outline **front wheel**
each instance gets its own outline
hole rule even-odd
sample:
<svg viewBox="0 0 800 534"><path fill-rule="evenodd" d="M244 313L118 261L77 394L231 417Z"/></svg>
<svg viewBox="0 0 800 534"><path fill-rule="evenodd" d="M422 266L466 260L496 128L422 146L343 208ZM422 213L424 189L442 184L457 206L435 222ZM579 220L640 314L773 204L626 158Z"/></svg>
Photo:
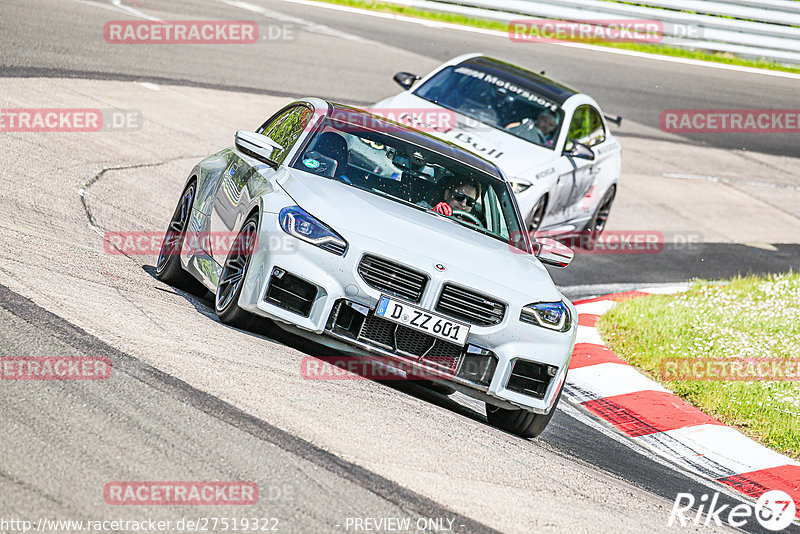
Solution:
<svg viewBox="0 0 800 534"><path fill-rule="evenodd" d="M215 301L215 310L221 322L239 328L250 330L255 329L259 322L256 317L239 307L238 303L256 242L258 227L258 217L255 213L246 220L234 241L224 263L218 284Z"/></svg>
<svg viewBox="0 0 800 534"><path fill-rule="evenodd" d="M487 419L491 425L524 438L536 438L544 431L554 414L561 396L561 390L553 406L547 415L538 414L522 409L507 409L498 407L487 403L486 407Z"/></svg>
<svg viewBox="0 0 800 534"><path fill-rule="evenodd" d="M528 233L532 236L538 231L540 227L545 214L547 199L545 195L539 199L534 207L531 211L531 214L528 221Z"/></svg>

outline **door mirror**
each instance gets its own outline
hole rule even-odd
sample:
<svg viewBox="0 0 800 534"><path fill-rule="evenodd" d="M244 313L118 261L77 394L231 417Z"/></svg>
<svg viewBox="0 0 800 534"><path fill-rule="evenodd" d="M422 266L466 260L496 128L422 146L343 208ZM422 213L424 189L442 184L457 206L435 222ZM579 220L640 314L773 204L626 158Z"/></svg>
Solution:
<svg viewBox="0 0 800 534"><path fill-rule="evenodd" d="M540 238L534 244L534 254L542 263L561 268L565 268L570 264L574 257L574 253L571 248L555 240L548 238Z"/></svg>
<svg viewBox="0 0 800 534"><path fill-rule="evenodd" d="M394 81L405 89L410 89L415 82L420 79L420 76L411 73L405 72L398 72L393 77Z"/></svg>
<svg viewBox="0 0 800 534"><path fill-rule="evenodd" d="M247 154L267 164L274 169L278 168L278 163L271 159L276 150L284 150L281 146L265 135L247 131L241 130L236 132L235 139L235 144L238 149Z"/></svg>
<svg viewBox="0 0 800 534"><path fill-rule="evenodd" d="M564 150L563 155L570 156L576 158L590 160L590 161L595 159L595 153L590 147L573 139L568 139Z"/></svg>

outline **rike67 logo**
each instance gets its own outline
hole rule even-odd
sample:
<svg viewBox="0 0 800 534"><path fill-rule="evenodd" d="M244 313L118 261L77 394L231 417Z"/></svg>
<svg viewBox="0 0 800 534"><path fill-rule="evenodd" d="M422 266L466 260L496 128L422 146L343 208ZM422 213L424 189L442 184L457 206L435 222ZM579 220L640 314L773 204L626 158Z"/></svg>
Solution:
<svg viewBox="0 0 800 534"><path fill-rule="evenodd" d="M717 526L721 526L725 523L736 528L741 528L753 522L753 518L763 528L770 531L780 531L792 524L797 511L795 503L788 493L778 490L771 490L762 494L754 505L743 503L738 504L732 507L728 504L719 504L719 493L715 493L710 500L708 494L702 495L698 501L692 493L678 493L667 524L671 527L677 521L681 527L694 526L709 526L713 523Z"/></svg>

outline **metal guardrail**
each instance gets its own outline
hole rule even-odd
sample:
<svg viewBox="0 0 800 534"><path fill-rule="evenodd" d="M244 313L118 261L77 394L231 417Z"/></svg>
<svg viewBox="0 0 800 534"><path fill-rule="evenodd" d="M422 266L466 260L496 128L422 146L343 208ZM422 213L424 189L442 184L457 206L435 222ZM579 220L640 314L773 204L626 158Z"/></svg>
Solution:
<svg viewBox="0 0 800 534"><path fill-rule="evenodd" d="M792 0L638 0L643 6L603 0L382 0L395 4L505 22L530 18L596 22L601 26L603 20L636 20L659 21L663 28L662 44L687 48L726 52L749 58L761 58L780 63L800 65L800 3Z"/></svg>

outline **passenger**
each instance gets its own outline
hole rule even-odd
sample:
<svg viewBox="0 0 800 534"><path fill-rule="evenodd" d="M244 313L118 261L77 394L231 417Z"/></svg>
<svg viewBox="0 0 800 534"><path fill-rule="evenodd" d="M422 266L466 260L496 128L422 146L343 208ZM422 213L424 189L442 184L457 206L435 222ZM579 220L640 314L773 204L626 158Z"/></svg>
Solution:
<svg viewBox="0 0 800 534"><path fill-rule="evenodd" d="M505 128L522 137L543 146L552 146L557 126L557 120L554 114L549 111L545 110L540 112L535 121L529 118L524 119L520 122L515 122L508 124Z"/></svg>

